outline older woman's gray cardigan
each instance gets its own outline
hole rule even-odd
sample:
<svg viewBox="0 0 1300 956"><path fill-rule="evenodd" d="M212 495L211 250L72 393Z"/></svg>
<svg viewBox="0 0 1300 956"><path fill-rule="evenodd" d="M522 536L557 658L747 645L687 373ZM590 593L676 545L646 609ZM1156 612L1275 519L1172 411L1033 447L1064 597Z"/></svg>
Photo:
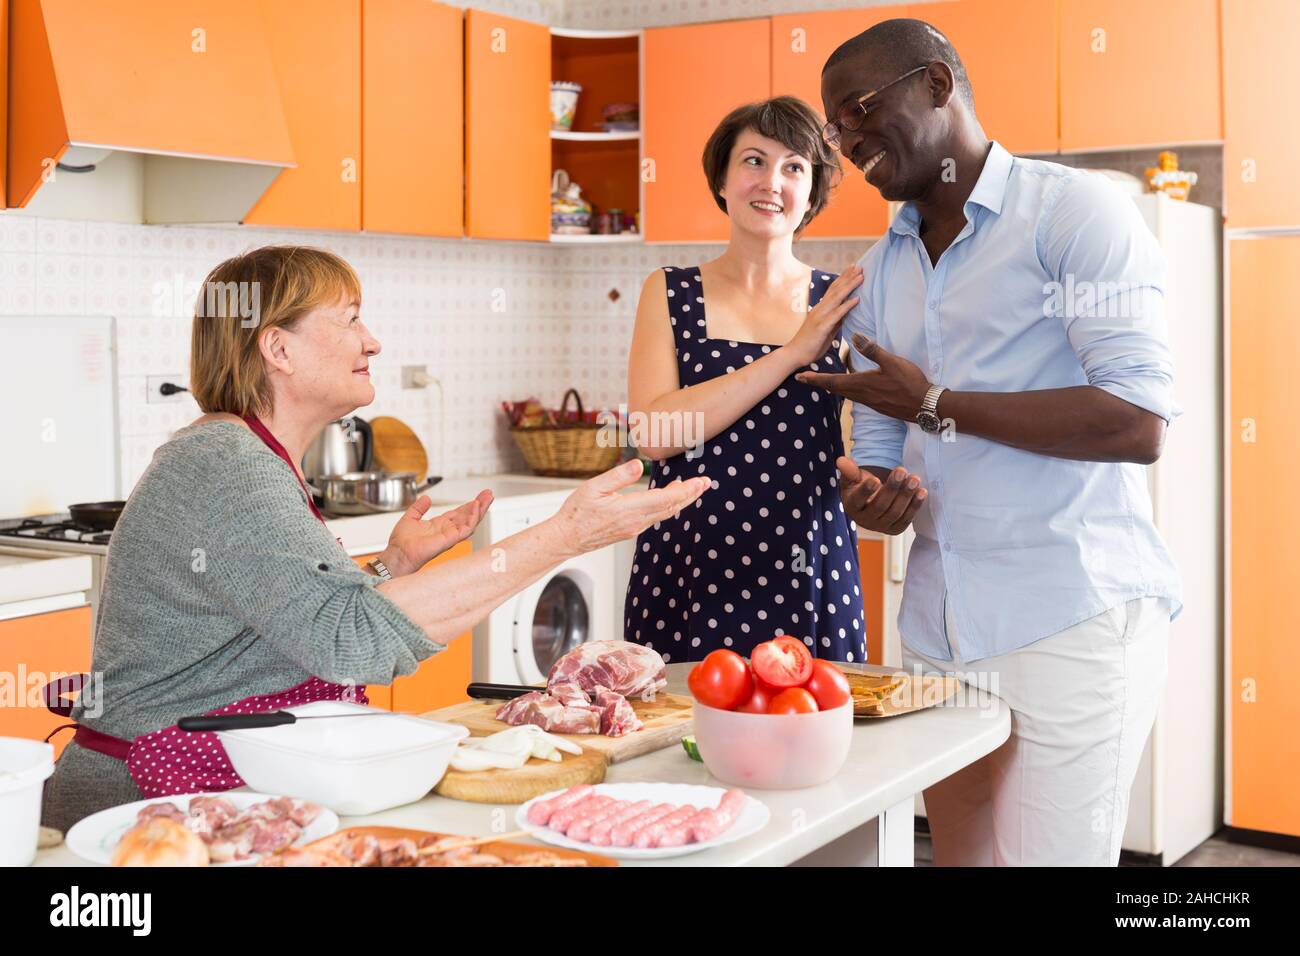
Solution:
<svg viewBox="0 0 1300 956"><path fill-rule="evenodd" d="M325 525L313 515L294 471L247 428L228 421L184 427L156 451L112 534L96 626L92 670L102 675L102 713L93 719L79 706L73 718L99 731L128 740L247 697L288 689L314 675L327 681L384 684L415 671L420 661L441 648L375 587L380 580L357 567ZM45 788L43 823L61 830L98 809L142 798L122 762L69 742Z"/></svg>

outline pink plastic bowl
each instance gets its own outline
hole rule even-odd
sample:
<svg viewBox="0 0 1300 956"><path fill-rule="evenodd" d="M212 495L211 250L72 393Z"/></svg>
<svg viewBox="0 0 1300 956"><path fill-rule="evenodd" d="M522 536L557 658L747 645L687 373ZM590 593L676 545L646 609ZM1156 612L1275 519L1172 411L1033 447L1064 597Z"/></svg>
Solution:
<svg viewBox="0 0 1300 956"><path fill-rule="evenodd" d="M701 757L709 772L719 780L740 787L764 789L798 789L825 783L837 774L847 759L853 727L852 701L836 709L809 714L772 715L725 711L706 706L696 701L694 707L694 732Z"/></svg>

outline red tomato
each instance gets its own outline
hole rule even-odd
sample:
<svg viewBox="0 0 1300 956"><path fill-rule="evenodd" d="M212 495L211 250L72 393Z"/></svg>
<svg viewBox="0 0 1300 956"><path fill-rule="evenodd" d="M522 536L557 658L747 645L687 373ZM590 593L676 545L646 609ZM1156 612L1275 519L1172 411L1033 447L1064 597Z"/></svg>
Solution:
<svg viewBox="0 0 1300 956"><path fill-rule="evenodd" d="M777 715L786 714L792 714L813 713L818 711L817 701L810 692L801 687L784 689L773 698L769 706L768 713Z"/></svg>
<svg viewBox="0 0 1300 956"><path fill-rule="evenodd" d="M695 699L707 706L725 710L731 710L748 700L753 690L753 683L748 664L739 654L727 649L718 649L707 655L688 675L688 686Z"/></svg>
<svg viewBox="0 0 1300 956"><path fill-rule="evenodd" d="M771 700L775 696L775 692L763 685L761 681L754 680L753 691L747 700L734 709L740 712L759 714L767 714Z"/></svg>
<svg viewBox="0 0 1300 956"><path fill-rule="evenodd" d="M812 675L813 658L804 643L796 638L784 635L756 646L752 654L752 664L755 676L769 686L776 689L802 687Z"/></svg>
<svg viewBox="0 0 1300 956"><path fill-rule="evenodd" d="M850 685L844 673L829 660L814 660L812 676L804 686L814 697L820 710L827 710L840 707L851 699Z"/></svg>

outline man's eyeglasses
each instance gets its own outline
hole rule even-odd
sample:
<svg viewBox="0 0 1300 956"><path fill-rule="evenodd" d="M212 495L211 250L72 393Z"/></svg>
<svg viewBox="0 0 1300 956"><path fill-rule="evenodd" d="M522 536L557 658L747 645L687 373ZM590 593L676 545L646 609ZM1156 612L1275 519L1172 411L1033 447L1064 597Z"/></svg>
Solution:
<svg viewBox="0 0 1300 956"><path fill-rule="evenodd" d="M928 69L928 64L917 67L880 87L867 93L841 108L835 120L827 121L822 130L822 138L833 149L840 149L841 130L854 131L859 130L866 116L866 103L887 89L919 72Z"/></svg>

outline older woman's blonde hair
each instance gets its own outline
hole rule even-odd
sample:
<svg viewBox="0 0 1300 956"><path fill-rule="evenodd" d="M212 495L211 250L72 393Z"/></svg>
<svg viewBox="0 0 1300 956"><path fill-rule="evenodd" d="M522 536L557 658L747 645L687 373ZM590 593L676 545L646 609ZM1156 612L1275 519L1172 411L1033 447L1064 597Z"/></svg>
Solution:
<svg viewBox="0 0 1300 956"><path fill-rule="evenodd" d="M264 246L224 261L210 272L198 294L192 331L190 391L204 413L254 414L262 416L271 412L272 398L270 384L258 341L262 331L276 327L291 329L304 315L318 306L343 300L360 302L360 282L352 267L340 257L321 249L303 246Z"/></svg>

